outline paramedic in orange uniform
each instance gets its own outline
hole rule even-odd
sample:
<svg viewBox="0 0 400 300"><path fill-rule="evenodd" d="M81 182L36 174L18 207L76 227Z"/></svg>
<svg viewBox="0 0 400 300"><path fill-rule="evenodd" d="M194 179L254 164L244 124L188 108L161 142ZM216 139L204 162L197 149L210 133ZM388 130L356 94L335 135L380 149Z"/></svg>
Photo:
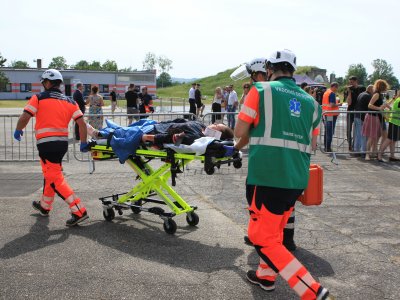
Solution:
<svg viewBox="0 0 400 300"><path fill-rule="evenodd" d="M41 163L44 181L43 193L39 201L32 201L33 208L39 211L42 216L48 216L51 210L55 195L56 194L62 198L67 204L71 211L71 217L66 223L67 226L73 226L88 218L86 209L64 178L62 171L62 160L68 149L68 126L71 118L78 124L79 128L81 144L79 149L83 152L87 152L87 131L86 124L83 119L83 115L77 103L73 100L66 97L60 90L60 86L63 81L61 73L54 69L49 69L44 72L41 77L41 82L45 90L44 92L32 96L25 108L18 121L14 135L15 140L20 141L23 134L23 130L28 123L31 117L36 117L35 134L36 134L37 146Z"/></svg>
<svg viewBox="0 0 400 300"><path fill-rule="evenodd" d="M268 82L256 82L250 90L238 117L238 122L235 128L235 136L239 139L234 147L238 150L249 142L248 174L246 182L246 195L249 206L250 218L248 228L248 236L260 257L260 261L257 271L247 271L247 279L267 291L274 291L276 278L279 274L299 296L303 300L315 300L332 299L327 289L321 286L311 275L308 271L282 244L283 236L283 230L290 216L296 201L308 184L310 160L310 155L316 144L316 138L313 134L318 128L321 117L321 109L315 100L297 86L293 78L293 74L296 68L296 56L289 50L275 51L267 60L266 67Z"/></svg>

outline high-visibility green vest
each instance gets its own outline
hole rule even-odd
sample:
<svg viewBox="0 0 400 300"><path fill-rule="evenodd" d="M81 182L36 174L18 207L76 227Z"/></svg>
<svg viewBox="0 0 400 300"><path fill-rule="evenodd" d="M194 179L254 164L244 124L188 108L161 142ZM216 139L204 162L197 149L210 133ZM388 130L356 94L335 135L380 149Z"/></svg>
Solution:
<svg viewBox="0 0 400 300"><path fill-rule="evenodd" d="M392 108L393 112L394 113L391 113L389 120L389 122L395 125L400 126L400 110L399 105L400 101L400 97L394 101Z"/></svg>
<svg viewBox="0 0 400 300"><path fill-rule="evenodd" d="M299 88L291 78L284 77L277 81L254 83L259 95L259 124L250 130L249 165L247 183L254 185L295 189L302 189L308 185L312 132L319 124L321 119L321 109L318 103L308 94Z"/></svg>

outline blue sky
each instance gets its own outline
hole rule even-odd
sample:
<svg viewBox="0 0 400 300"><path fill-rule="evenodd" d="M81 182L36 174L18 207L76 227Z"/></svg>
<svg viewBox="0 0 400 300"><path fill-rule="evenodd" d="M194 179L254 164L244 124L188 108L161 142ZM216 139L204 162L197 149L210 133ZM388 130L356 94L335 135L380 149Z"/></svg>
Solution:
<svg viewBox="0 0 400 300"><path fill-rule="evenodd" d="M0 19L1 53L9 62L13 60L24 60L34 67L34 58L42 58L45 67L56 56L64 56L71 65L83 59L90 61L97 60L103 63L108 59L115 60L119 68L130 67L141 69L146 52L151 52L171 59L173 68L169 73L174 77L188 78L209 76L233 67L257 57L268 56L272 51L287 48L296 53L299 65L315 65L343 77L351 63L362 63L367 69L368 73L372 72L371 62L377 58L382 58L392 65L396 76L400 79L400 63L398 29L400 2L396 0L360 1L288 0L284 1L256 0L229 1L207 0L157 0L135 1L124 0L68 1L42 1L16 0L8 7L9 13L3 13Z"/></svg>

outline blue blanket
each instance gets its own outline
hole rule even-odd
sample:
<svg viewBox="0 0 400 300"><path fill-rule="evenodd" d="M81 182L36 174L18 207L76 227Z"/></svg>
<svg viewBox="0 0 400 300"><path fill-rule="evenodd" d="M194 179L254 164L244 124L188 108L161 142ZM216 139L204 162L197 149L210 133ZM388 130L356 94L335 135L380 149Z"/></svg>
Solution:
<svg viewBox="0 0 400 300"><path fill-rule="evenodd" d="M141 119L143 120L133 123L126 127L123 127L109 120L106 120L107 127L104 128L99 131L103 138L108 138L112 134L110 144L118 158L122 165L128 158L130 156L135 154L137 149L140 145L143 134L148 133L154 130L154 124L157 124L157 122L153 120Z"/></svg>

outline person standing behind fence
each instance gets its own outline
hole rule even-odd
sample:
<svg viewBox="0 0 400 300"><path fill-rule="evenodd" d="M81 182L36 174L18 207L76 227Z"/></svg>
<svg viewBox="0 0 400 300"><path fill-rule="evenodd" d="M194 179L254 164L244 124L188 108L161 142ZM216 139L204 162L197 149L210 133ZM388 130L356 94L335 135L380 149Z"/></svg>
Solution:
<svg viewBox="0 0 400 300"><path fill-rule="evenodd" d="M248 93L250 89L250 83L244 83L243 86L243 93L240 100L239 104L239 108L238 111L240 111L242 106L243 105Z"/></svg>
<svg viewBox="0 0 400 300"><path fill-rule="evenodd" d="M125 94L125 98L127 102L127 114L137 114L139 113L138 106L138 95L136 91L135 90L135 86L132 82L132 84L130 84L126 93ZM133 120L133 116L128 116L128 124L131 124Z"/></svg>
<svg viewBox="0 0 400 300"><path fill-rule="evenodd" d="M202 97L201 93L200 88L201 85L198 83L196 84L195 95L196 111L196 117L198 118L199 116L202 117L205 106L202 102Z"/></svg>
<svg viewBox="0 0 400 300"><path fill-rule="evenodd" d="M196 110L195 95L196 83L192 83L192 86L189 91L189 113L193 114L193 116L196 115Z"/></svg>
<svg viewBox="0 0 400 300"><path fill-rule="evenodd" d="M117 106L117 98L116 87L113 87L112 91L110 93L111 107L111 111L113 115Z"/></svg>
<svg viewBox="0 0 400 300"><path fill-rule="evenodd" d="M234 129L236 121L236 117L234 113L236 112L238 105L238 97L236 92L234 89L233 85L230 85L229 88L229 93L227 105L227 109L228 115L227 113L228 127L231 127L229 128Z"/></svg>
<svg viewBox="0 0 400 300"><path fill-rule="evenodd" d="M336 124L337 118L339 114L339 106L342 104L337 104L336 97L336 93L338 89L338 82L333 82L328 90L324 93L322 101L322 109L324 113L324 119L323 119L325 127L324 144L325 152L332 152L331 146Z"/></svg>
<svg viewBox="0 0 400 300"><path fill-rule="evenodd" d="M82 113L85 114L85 112L86 108L82 90L83 90L83 84L81 83L77 83L76 87L77 87L73 95L73 99L78 105ZM76 122L75 125L75 139L78 140L80 139L79 128L79 126Z"/></svg>
<svg viewBox="0 0 400 300"><path fill-rule="evenodd" d="M362 154L357 156L365 156L366 148L366 137L362 135L362 131L363 125L365 118L366 113L358 113L360 112L364 112L368 111L368 105L372 97L373 91L373 85L369 85L366 91L361 93L357 98L357 102L354 108L355 115L354 116L354 151Z"/></svg>
<svg viewBox="0 0 400 300"><path fill-rule="evenodd" d="M348 104L347 111L349 112L353 112L355 108L359 94L365 91L365 87L361 86L358 85L358 80L356 76L351 76L349 79L349 85L347 88L346 92L347 96L346 101ZM353 138L352 138L354 118L355 115L352 113L348 113L347 116L347 139L349 147L349 151L353 151Z"/></svg>
<svg viewBox="0 0 400 300"><path fill-rule="evenodd" d="M103 97L99 94L98 93L98 87L93 85L92 89L92 93L88 97L86 100L86 105L89 105L89 124L96 129L101 129L103 126L103 111L102 107L104 106L104 102Z"/></svg>
<svg viewBox="0 0 400 300"><path fill-rule="evenodd" d="M397 98L393 98L390 102L394 101L392 108L391 107L392 112L389 117L389 122L388 135L386 139L382 142L378 154L378 161L384 162L382 158L383 153L388 146L390 147L390 154L389 161L396 162L400 161L400 159L396 158L394 152L395 154L395 146L396 142L400 140L400 91L397 91Z"/></svg>
<svg viewBox="0 0 400 300"><path fill-rule="evenodd" d="M383 94L388 88L388 84L385 80L379 79L375 81L373 95L368 105L368 112L365 118L363 125L362 131L362 135L368 137L367 143L365 160L370 161L372 156L376 155L378 151L377 146L378 141L382 133L382 127L383 117L380 112L384 110L387 106L383 102Z"/></svg>
<svg viewBox="0 0 400 300"><path fill-rule="evenodd" d="M81 144L79 149L83 152L87 152L87 135L86 124L83 119L83 115L76 102L66 97L60 90L60 86L63 81L63 78L60 72L54 69L49 69L43 73L40 80L45 90L44 92L32 96L26 106L18 121L14 134L16 140L20 141L24 129L32 117L36 117L35 132L40 160L44 179L43 184L43 191L39 201L33 201L32 205L35 210L39 211L40 215L47 217L52 209L54 198L56 193L64 200L69 207L71 212L71 217L66 223L67 226L73 226L88 218L86 209L64 178L62 170L62 160L68 149L68 128L70 120L73 119L79 126Z"/></svg>
<svg viewBox="0 0 400 300"><path fill-rule="evenodd" d="M215 90L214 99L213 98L212 108L212 112L218 114L213 114L212 117L212 123L221 123L221 105L223 98L222 90L221 87L217 87Z"/></svg>

